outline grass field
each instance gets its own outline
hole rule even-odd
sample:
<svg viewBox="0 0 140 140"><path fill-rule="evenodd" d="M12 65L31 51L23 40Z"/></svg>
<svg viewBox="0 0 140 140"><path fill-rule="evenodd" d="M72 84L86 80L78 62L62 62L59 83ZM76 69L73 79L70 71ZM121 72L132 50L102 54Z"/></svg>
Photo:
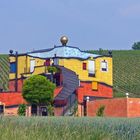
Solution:
<svg viewBox="0 0 140 140"><path fill-rule="evenodd" d="M120 97L125 96L125 92L129 92L131 97L140 97L140 51L128 50L119 50L117 51L113 51L113 72L114 96L116 97ZM0 55L0 84L4 85L4 89L7 90L8 88L8 78L9 68L8 59L8 55ZM97 51L89 51L95 53L100 53ZM107 51L106 51L101 52L106 55Z"/></svg>
<svg viewBox="0 0 140 140"><path fill-rule="evenodd" d="M127 119L105 118L91 118L85 117L81 118L73 117L42 117L32 117L28 118L24 117L1 117L0 120L0 140L139 140L140 138L140 119Z"/></svg>

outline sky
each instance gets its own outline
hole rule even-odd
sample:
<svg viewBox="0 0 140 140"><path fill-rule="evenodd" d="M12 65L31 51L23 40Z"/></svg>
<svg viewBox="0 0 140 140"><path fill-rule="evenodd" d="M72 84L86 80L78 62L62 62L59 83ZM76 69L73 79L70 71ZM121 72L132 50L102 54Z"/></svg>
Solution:
<svg viewBox="0 0 140 140"><path fill-rule="evenodd" d="M60 45L60 36L66 35L69 39L68 45L78 47L82 50L96 50L100 48L105 49L113 50L114 49L118 50L123 49L131 49L132 44L135 42L140 41L140 0L0 0L0 53L9 53L10 49L21 52L26 52L34 50L49 48L53 47L55 45Z"/></svg>

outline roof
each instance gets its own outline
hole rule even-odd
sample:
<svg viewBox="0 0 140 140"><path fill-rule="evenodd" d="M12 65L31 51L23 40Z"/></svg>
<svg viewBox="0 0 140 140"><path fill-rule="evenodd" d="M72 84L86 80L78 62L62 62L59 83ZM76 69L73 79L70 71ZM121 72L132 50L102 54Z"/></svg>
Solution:
<svg viewBox="0 0 140 140"><path fill-rule="evenodd" d="M11 106L23 104L27 104L27 103L23 98L21 93L16 93L18 92L14 93L13 92L11 93L0 93L0 102L4 103L6 107L7 106Z"/></svg>
<svg viewBox="0 0 140 140"><path fill-rule="evenodd" d="M88 53L80 50L79 48L70 46L56 46L53 48L49 49L39 50L27 53L29 55L33 57L46 58L52 58L56 57L67 58L75 58L84 59L88 59L90 57L94 57L92 58L99 57L100 55Z"/></svg>

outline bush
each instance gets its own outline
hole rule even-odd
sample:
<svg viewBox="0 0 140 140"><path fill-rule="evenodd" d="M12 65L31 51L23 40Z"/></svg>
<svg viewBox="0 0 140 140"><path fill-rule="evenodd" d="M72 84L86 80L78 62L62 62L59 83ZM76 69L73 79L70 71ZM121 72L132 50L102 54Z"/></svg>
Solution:
<svg viewBox="0 0 140 140"><path fill-rule="evenodd" d="M104 116L104 112L105 106L103 104L102 107L101 105L97 111L96 115L100 117L103 117Z"/></svg>
<svg viewBox="0 0 140 140"><path fill-rule="evenodd" d="M18 115L21 116L25 116L26 114L26 105L25 104L21 104L20 106L19 104L18 111Z"/></svg>
<svg viewBox="0 0 140 140"><path fill-rule="evenodd" d="M53 73L59 72L58 71L58 69L57 68L53 66L50 66L46 69L48 69L48 72Z"/></svg>

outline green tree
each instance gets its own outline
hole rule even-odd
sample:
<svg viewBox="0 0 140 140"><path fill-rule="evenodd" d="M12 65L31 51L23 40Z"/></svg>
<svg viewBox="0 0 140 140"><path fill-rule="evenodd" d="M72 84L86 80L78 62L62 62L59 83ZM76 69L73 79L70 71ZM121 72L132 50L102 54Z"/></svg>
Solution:
<svg viewBox="0 0 140 140"><path fill-rule="evenodd" d="M140 42L136 42L132 45L132 49L135 50L140 50Z"/></svg>
<svg viewBox="0 0 140 140"><path fill-rule="evenodd" d="M53 95L55 87L55 84L54 84L47 79L46 77L39 75L36 75L32 76L30 78L26 79L23 85L23 89L22 94L25 100L30 103L33 104L40 106L41 105L50 105L52 103L53 99Z"/></svg>
<svg viewBox="0 0 140 140"><path fill-rule="evenodd" d="M18 108L18 115L21 116L25 116L26 114L26 105L24 104L20 104Z"/></svg>

